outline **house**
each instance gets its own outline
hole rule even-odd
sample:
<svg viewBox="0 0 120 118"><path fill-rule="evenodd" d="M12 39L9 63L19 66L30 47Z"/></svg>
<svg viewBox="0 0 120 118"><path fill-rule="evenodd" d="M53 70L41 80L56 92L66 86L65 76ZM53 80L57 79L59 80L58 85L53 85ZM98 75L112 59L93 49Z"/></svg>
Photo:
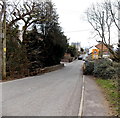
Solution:
<svg viewBox="0 0 120 118"><path fill-rule="evenodd" d="M103 57L105 55L109 55L109 50L108 49L104 44L100 43L95 46L98 50L99 48L100 54L102 51L102 44L103 46Z"/></svg>
<svg viewBox="0 0 120 118"><path fill-rule="evenodd" d="M89 54L91 54L93 49L99 49L97 47L93 46L89 48Z"/></svg>
<svg viewBox="0 0 120 118"><path fill-rule="evenodd" d="M93 49L98 49L99 51L99 57L100 57L102 50L102 43L100 43L96 45L91 47L90 49L89 47L89 53L91 56ZM103 44L103 57L109 57L110 55L108 48Z"/></svg>

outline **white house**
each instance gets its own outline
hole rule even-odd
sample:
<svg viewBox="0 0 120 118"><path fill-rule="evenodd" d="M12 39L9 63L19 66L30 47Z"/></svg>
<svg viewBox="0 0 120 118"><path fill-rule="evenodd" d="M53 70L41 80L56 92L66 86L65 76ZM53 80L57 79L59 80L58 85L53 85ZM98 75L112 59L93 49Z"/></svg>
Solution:
<svg viewBox="0 0 120 118"><path fill-rule="evenodd" d="M94 46L93 45L90 49L89 47L89 54L91 54L93 49L99 49Z"/></svg>

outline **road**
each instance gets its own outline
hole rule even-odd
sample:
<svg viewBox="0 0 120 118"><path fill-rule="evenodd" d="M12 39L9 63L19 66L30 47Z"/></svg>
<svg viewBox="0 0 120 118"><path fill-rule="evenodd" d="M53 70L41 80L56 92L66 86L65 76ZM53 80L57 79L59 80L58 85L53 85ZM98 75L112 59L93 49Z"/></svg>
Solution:
<svg viewBox="0 0 120 118"><path fill-rule="evenodd" d="M39 76L29 77L22 79L9 82L6 82L2 84L2 94L3 92L2 98L3 102L2 103L2 115L5 116L76 116L78 115L80 103L82 86L82 72L81 68L83 62L79 60L73 62L68 64L63 68L59 70L44 74Z"/></svg>

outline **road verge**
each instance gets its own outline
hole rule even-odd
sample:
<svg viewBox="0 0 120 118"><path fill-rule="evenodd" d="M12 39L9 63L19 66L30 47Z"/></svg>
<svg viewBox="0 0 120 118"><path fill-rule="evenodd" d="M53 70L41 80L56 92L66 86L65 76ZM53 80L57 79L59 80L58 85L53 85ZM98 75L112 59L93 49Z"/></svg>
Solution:
<svg viewBox="0 0 120 118"><path fill-rule="evenodd" d="M97 78L99 79L95 79L97 84L98 84L105 96L105 97L109 103L109 106L111 110L112 114L112 115L116 116L119 115L120 111L119 102L118 89L117 85L118 86L117 80L112 80L108 79L108 80Z"/></svg>

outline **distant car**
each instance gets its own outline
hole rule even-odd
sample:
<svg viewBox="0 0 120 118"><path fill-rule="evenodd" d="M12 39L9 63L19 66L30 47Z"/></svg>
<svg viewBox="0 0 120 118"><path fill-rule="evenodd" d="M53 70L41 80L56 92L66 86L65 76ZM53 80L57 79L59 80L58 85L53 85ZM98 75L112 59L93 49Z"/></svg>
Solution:
<svg viewBox="0 0 120 118"><path fill-rule="evenodd" d="M88 54L85 54L82 60L85 61L89 60L88 59Z"/></svg>
<svg viewBox="0 0 120 118"><path fill-rule="evenodd" d="M82 54L81 56L78 57L78 60L82 60L83 58Z"/></svg>

